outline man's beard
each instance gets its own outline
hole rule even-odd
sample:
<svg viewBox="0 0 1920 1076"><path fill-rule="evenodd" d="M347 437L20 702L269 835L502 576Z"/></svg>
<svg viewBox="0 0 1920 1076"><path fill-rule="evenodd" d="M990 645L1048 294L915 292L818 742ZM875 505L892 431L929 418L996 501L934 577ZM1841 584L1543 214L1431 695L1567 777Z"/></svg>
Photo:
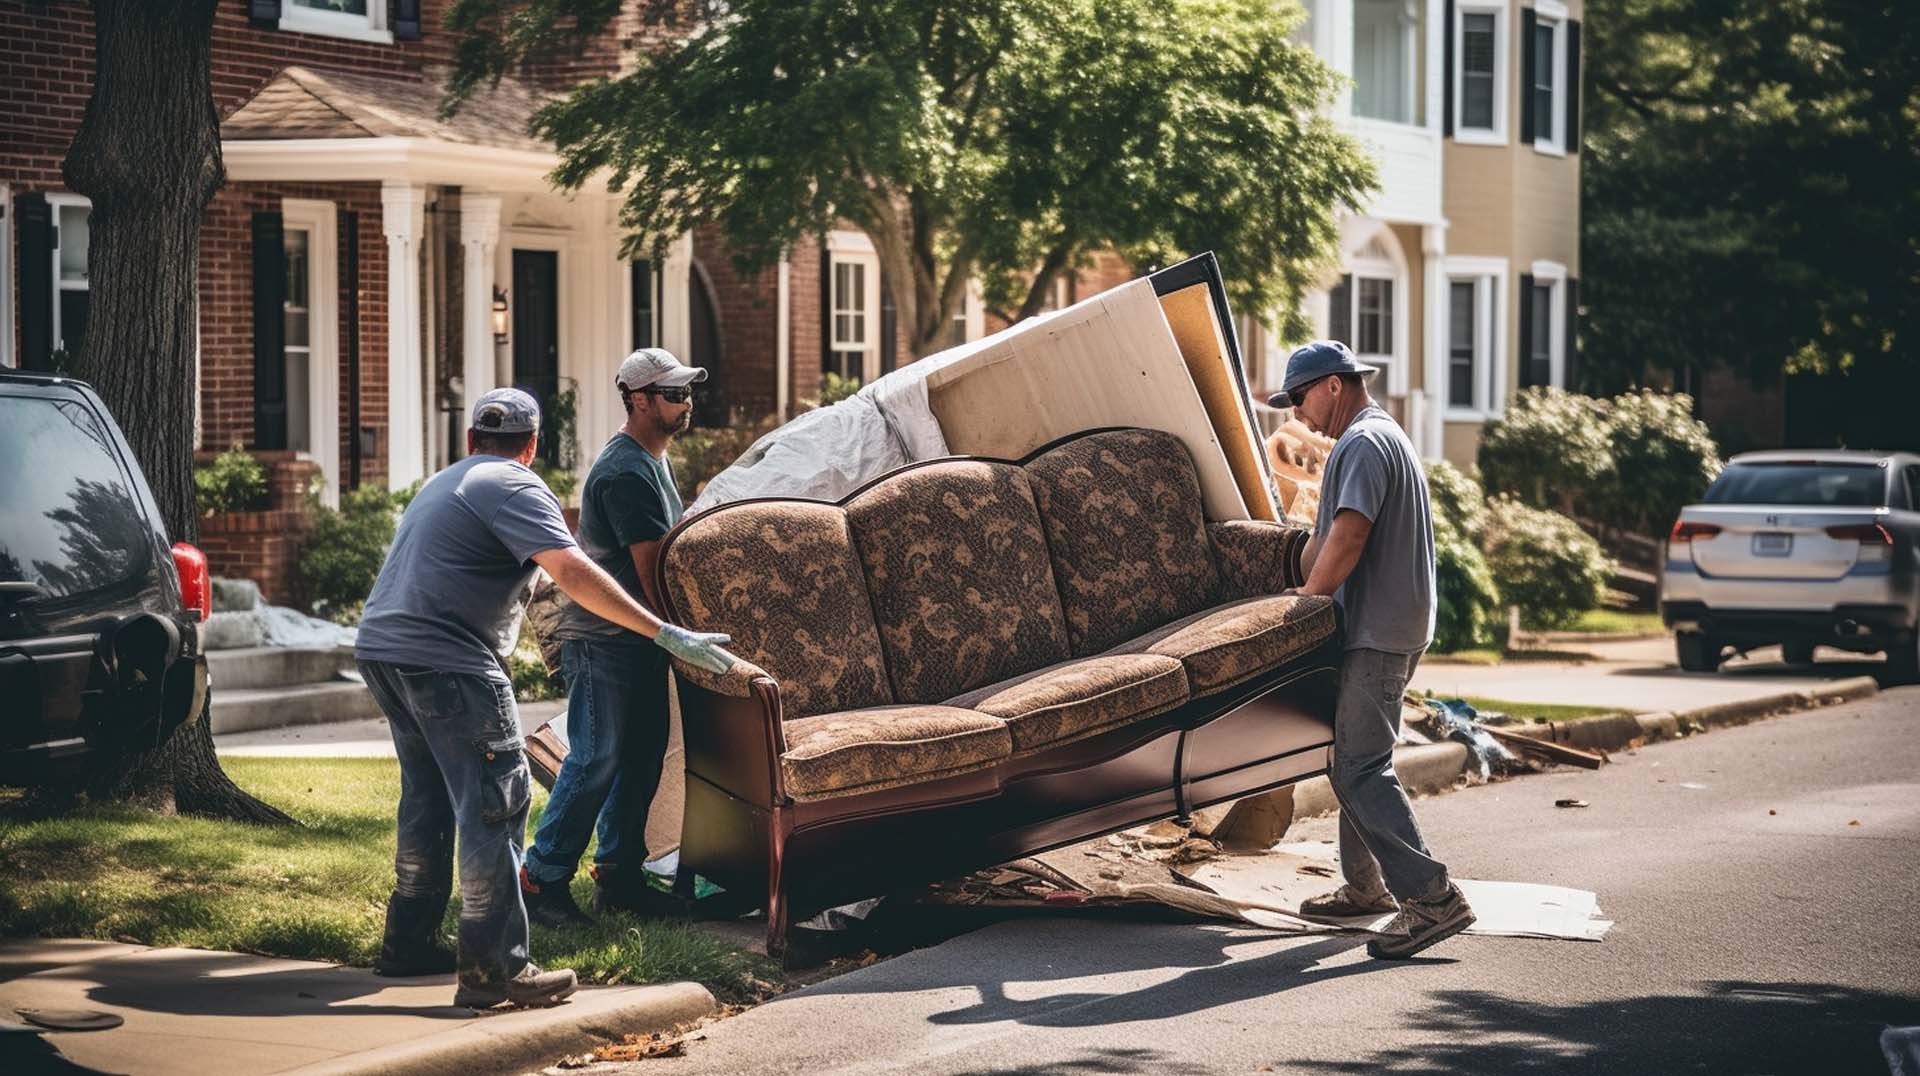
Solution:
<svg viewBox="0 0 1920 1076"><path fill-rule="evenodd" d="M660 431L664 434L671 436L687 431L690 427L692 414L691 407L674 420L670 420L657 416L655 420Z"/></svg>

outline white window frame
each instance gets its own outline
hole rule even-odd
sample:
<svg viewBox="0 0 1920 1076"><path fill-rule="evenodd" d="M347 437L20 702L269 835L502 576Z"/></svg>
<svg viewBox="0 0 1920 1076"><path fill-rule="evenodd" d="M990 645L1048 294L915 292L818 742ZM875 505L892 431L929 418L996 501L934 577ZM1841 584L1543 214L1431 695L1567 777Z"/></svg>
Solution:
<svg viewBox="0 0 1920 1076"><path fill-rule="evenodd" d="M56 239L50 251L50 262L47 269L52 275L53 299L51 314L50 337L53 352L66 351L60 299L60 293L64 291L91 291L91 245L89 241L87 279L83 285L71 286L62 279L60 267L60 252L66 233L60 222L60 212L63 207L84 207L88 210L90 232L91 201L87 196L66 192L48 192L46 198Z"/></svg>
<svg viewBox="0 0 1920 1076"><path fill-rule="evenodd" d="M1454 122L1454 141L1466 144L1503 145L1508 143L1509 90L1511 42L1510 37L1511 13L1505 0L1474 0L1455 7L1451 32L1455 44L1453 66L1449 74L1448 92L1452 95ZM1491 128L1467 127L1464 122L1464 17L1469 14L1491 14L1494 20L1493 124Z"/></svg>
<svg viewBox="0 0 1920 1076"><path fill-rule="evenodd" d="M1546 261L1534 261L1530 267L1535 286L1548 285L1551 290L1549 301L1549 325L1550 385L1557 387L1565 387L1565 333L1567 268L1561 263ZM1519 344L1523 354L1531 361L1530 341L1524 341ZM1530 302L1530 295L1523 300Z"/></svg>
<svg viewBox="0 0 1920 1076"><path fill-rule="evenodd" d="M1391 229L1381 223L1347 260L1341 272L1353 278L1349 299L1352 340L1350 344L1361 361L1384 367L1386 394L1392 396L1406 395L1409 387L1410 371L1410 272ZM1391 313L1393 321L1388 353L1364 353L1360 351L1360 284L1362 277L1390 280L1393 291ZM1371 242L1377 242L1386 257L1366 253ZM1327 328L1331 330L1331 310Z"/></svg>
<svg viewBox="0 0 1920 1076"><path fill-rule="evenodd" d="M16 210L13 202L10 184L0 183L0 367L14 367L12 312L14 291L12 285L12 227Z"/></svg>
<svg viewBox="0 0 1920 1076"><path fill-rule="evenodd" d="M969 277L959 310L950 319L949 325L958 324L961 330L961 343L969 343L984 336L984 306L982 289L979 280Z"/></svg>
<svg viewBox="0 0 1920 1076"><path fill-rule="evenodd" d="M1443 305L1443 383L1435 388L1446 397L1443 416L1446 421L1483 421L1504 416L1508 378L1508 354L1505 310L1507 305L1509 267L1507 259L1469 256L1447 256L1444 265L1449 300ZM1475 353L1474 398L1467 406L1459 406L1451 398L1451 313L1450 290L1454 283L1472 283L1475 287Z"/></svg>
<svg viewBox="0 0 1920 1076"><path fill-rule="evenodd" d="M1407 119L1384 118L1359 112L1355 103L1361 74L1359 70L1360 58L1357 25L1357 4L1349 0L1345 5L1331 5L1335 11L1345 7L1348 74L1353 83L1349 90L1348 112L1354 119L1387 125L1391 128L1423 127L1431 113L1423 115L1423 98L1427 92L1426 80L1420 77L1422 53L1425 45L1421 24L1432 25L1426 20L1420 0L1401 0L1403 15L1410 12L1414 24L1400 28L1405 39L1399 43L1413 63L1404 76L1405 85L1398 102L1407 114Z"/></svg>
<svg viewBox="0 0 1920 1076"><path fill-rule="evenodd" d="M298 230L308 233L308 445L303 455L318 462L326 481L321 500L330 506L337 506L340 486L339 443L338 253L337 209L333 201L285 198L281 202L282 232Z"/></svg>
<svg viewBox="0 0 1920 1076"><path fill-rule="evenodd" d="M283 0L278 28L285 31L299 32L383 44L392 44L395 39L387 24L388 0L367 0L367 12L363 14L325 11L301 6L293 0Z"/></svg>
<svg viewBox="0 0 1920 1076"><path fill-rule="evenodd" d="M839 229L829 233L827 243L829 262L828 275L828 321L822 328L828 339L828 351L853 352L853 347L839 347L834 337L834 315L843 309L839 303L837 266L843 264L863 266L866 286L863 290L864 303L860 310L868 329L860 350L862 383L870 384L880 376L881 304L879 300L880 268L876 250L867 234L855 230Z"/></svg>
<svg viewBox="0 0 1920 1076"><path fill-rule="evenodd" d="M1550 29L1552 33L1551 61L1552 67L1552 103L1550 121L1551 137L1542 139L1529 132L1524 132L1537 152L1553 156L1566 157L1566 128L1567 58L1566 54L1568 11L1565 5L1554 0L1535 0L1536 25ZM1532 95L1534 91L1533 72L1530 68L1524 75L1526 93Z"/></svg>

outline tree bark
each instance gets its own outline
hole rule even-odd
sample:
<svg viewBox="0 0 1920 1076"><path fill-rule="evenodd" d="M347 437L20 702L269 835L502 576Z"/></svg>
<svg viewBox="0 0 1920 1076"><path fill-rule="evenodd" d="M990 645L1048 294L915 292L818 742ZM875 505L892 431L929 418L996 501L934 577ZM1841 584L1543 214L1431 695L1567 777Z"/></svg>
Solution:
<svg viewBox="0 0 1920 1076"><path fill-rule="evenodd" d="M202 213L224 180L209 61L214 0L93 0L96 55L93 91L62 170L69 187L91 198L89 267L92 305L87 334L73 367L94 385L125 432L150 485L169 535L188 542L196 537L192 460L195 420L198 250ZM260 822L291 823L289 816L243 792L224 774L215 755L205 712L188 721L158 750L112 761L92 776L90 791L163 809Z"/></svg>

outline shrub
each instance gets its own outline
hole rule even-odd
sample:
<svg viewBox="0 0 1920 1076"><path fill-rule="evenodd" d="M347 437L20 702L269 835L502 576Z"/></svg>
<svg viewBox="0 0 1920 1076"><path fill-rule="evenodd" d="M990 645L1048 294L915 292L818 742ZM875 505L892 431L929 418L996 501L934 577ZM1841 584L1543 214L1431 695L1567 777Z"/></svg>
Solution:
<svg viewBox="0 0 1920 1076"><path fill-rule="evenodd" d="M1484 536L1486 508L1485 495L1476 477L1463 473L1444 460L1435 460L1426 463L1426 476L1429 489L1431 510L1437 530L1443 520L1457 529L1468 539L1477 546Z"/></svg>
<svg viewBox="0 0 1920 1076"><path fill-rule="evenodd" d="M315 504L315 525L301 557L300 570L314 612L337 623L355 625L394 536L397 518L420 488L417 484L396 492L370 485L343 494L339 510Z"/></svg>
<svg viewBox="0 0 1920 1076"><path fill-rule="evenodd" d="M1434 518L1436 565L1436 623L1433 650L1452 651L1490 644L1496 641L1501 627L1501 596L1485 557L1476 543L1457 526L1436 511Z"/></svg>
<svg viewBox="0 0 1920 1076"><path fill-rule="evenodd" d="M558 698L565 694L563 682L550 674L540 652L539 645L533 631L523 622L516 644L508 660L509 672L516 701L529 702Z"/></svg>
<svg viewBox="0 0 1920 1076"><path fill-rule="evenodd" d="M1573 622L1580 614L1600 607L1613 566L1596 541L1572 520L1553 511L1533 508L1507 496L1489 500L1485 548L1488 563L1506 602L1519 607L1523 623L1532 628L1561 628Z"/></svg>
<svg viewBox="0 0 1920 1076"><path fill-rule="evenodd" d="M1614 474L1605 412L1596 400L1556 388L1528 388L1515 395L1503 419L1487 424L1476 460L1487 492L1508 495L1530 506L1572 512L1583 503L1582 498L1612 482Z"/></svg>
<svg viewBox="0 0 1920 1076"><path fill-rule="evenodd" d="M229 450L221 454L211 463L194 469L197 509L205 516L223 513L264 509L268 503L267 476L264 466L236 442Z"/></svg>
<svg viewBox="0 0 1920 1076"><path fill-rule="evenodd" d="M691 430L676 437L669 450L675 482L683 500L691 504L708 480L734 462L758 439L777 425L770 418L759 423L710 429Z"/></svg>
<svg viewBox="0 0 1920 1076"><path fill-rule="evenodd" d="M833 371L827 371L823 373L820 388L819 406L826 406L836 403L853 395L862 387L862 382L857 378L842 375Z"/></svg>
<svg viewBox="0 0 1920 1076"><path fill-rule="evenodd" d="M1693 402L1690 396L1643 390L1620 395L1606 402L1607 437L1616 478L1597 501L1595 516L1607 525L1646 535L1662 534L1686 504L1693 503L1720 473L1722 460L1706 425L1692 417Z"/></svg>
<svg viewBox="0 0 1920 1076"><path fill-rule="evenodd" d="M579 477L574 469L550 466L536 457L531 468L563 505L570 505L572 497L578 487Z"/></svg>

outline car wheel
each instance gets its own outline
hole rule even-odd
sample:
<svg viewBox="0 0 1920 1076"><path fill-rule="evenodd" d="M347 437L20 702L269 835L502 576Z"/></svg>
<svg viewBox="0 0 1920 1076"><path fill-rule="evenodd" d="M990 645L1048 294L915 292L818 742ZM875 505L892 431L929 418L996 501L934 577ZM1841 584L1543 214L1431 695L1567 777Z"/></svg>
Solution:
<svg viewBox="0 0 1920 1076"><path fill-rule="evenodd" d="M1704 635L1693 632L1676 633L1676 651L1678 663L1683 670L1691 672L1711 672L1717 670L1721 662L1721 644Z"/></svg>
<svg viewBox="0 0 1920 1076"><path fill-rule="evenodd" d="M1783 650L1785 661L1792 665L1805 665L1812 664L1814 660L1815 644L1811 642L1788 642L1783 644Z"/></svg>

